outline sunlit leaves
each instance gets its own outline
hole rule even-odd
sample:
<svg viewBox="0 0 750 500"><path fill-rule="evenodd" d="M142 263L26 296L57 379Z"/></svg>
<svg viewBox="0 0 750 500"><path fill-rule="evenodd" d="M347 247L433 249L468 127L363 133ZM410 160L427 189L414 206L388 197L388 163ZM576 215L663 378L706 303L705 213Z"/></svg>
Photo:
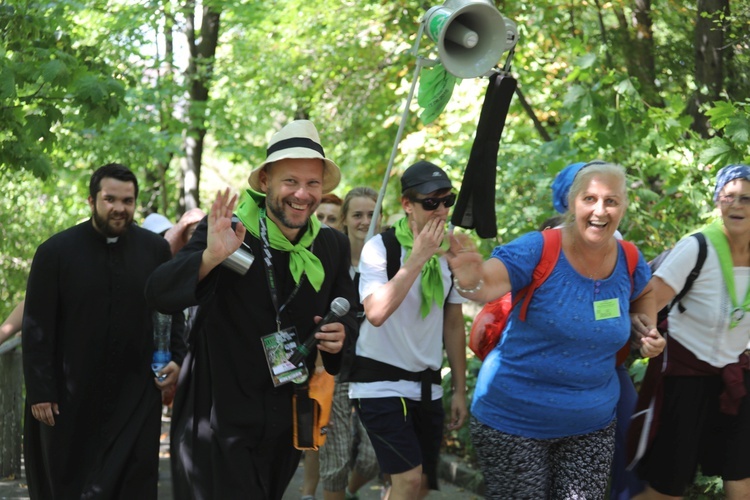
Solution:
<svg viewBox="0 0 750 500"><path fill-rule="evenodd" d="M16 87L15 76L14 72L1 61L0 62L0 100L5 100L15 98Z"/></svg>
<svg viewBox="0 0 750 500"><path fill-rule="evenodd" d="M69 82L70 74L69 70L66 64L59 59L54 59L44 63L41 67L41 75L44 81L56 85L65 85Z"/></svg>
<svg viewBox="0 0 750 500"><path fill-rule="evenodd" d="M99 55L96 49L76 42L70 36L72 24L67 16L76 14L66 2L58 2L51 8L31 3L0 9L0 24L3 46L3 57L0 61L0 109L5 109L0 127L5 133L0 135L0 169L25 169L44 177L51 172L50 158L64 114L81 117L84 126L93 127L105 124L118 113L124 96L124 86L110 76L111 70Z"/></svg>

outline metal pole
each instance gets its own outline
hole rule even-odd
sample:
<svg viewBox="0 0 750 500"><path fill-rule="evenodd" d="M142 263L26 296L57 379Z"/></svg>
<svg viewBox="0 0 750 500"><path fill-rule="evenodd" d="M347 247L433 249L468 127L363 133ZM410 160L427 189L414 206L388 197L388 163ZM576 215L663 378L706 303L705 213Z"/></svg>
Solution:
<svg viewBox="0 0 750 500"><path fill-rule="evenodd" d="M418 57L411 85L403 111L401 119L384 177L381 189L378 196L371 223L366 236L365 242L369 240L374 234L376 223L379 219L382 205L390 175L405 126L408 117L410 105L422 67L434 65L436 61Z"/></svg>

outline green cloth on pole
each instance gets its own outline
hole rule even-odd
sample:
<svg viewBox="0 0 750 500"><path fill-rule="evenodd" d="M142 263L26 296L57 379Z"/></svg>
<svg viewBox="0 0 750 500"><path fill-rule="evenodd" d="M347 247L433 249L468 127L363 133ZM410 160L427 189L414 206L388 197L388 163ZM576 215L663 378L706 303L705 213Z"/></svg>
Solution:
<svg viewBox="0 0 750 500"><path fill-rule="evenodd" d="M435 120L442 112L451 98L456 82L458 78L448 73L442 64L437 63L434 67L423 69L420 74L418 97L418 104L424 109L420 116L422 123L426 125Z"/></svg>

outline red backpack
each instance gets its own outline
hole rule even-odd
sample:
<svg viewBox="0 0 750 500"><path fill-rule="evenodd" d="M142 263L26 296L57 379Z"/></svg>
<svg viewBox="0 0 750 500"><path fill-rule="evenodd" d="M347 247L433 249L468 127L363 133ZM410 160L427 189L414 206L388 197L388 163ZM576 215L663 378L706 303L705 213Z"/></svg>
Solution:
<svg viewBox="0 0 750 500"><path fill-rule="evenodd" d="M495 300L487 303L476 316L473 322L469 338L469 348L477 355L482 361L498 343L505 327L512 308L522 300L521 309L519 319L525 322L528 307L535 290L543 284L554 268L558 260L562 244L562 233L560 229L549 229L542 232L543 240L543 246L541 258L533 272L531 283L521 290L513 302L510 292ZM633 286L633 274L637 265L639 256L638 251L634 244L623 240L618 240L625 253L631 284L631 291ZM617 364L624 362L629 353L629 347L627 343L617 354Z"/></svg>

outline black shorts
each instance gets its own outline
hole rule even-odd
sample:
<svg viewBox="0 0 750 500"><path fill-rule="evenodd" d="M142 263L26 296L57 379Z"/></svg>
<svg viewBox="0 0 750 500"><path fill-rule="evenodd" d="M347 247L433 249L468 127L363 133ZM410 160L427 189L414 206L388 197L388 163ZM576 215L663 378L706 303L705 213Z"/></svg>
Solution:
<svg viewBox="0 0 750 500"><path fill-rule="evenodd" d="M743 398L738 415L732 416L719 412L719 397L724 387L720 376L670 376L664 378L664 394L656 435L652 444L638 466L639 476L648 482L652 488L663 494L682 497L685 491L693 482L699 465L705 476L720 476L725 480L740 480L750 477L750 373L744 372L744 380L748 395Z"/></svg>
<svg viewBox="0 0 750 500"><path fill-rule="evenodd" d="M438 489L437 467L443 432L444 410L440 399L431 401L424 409L421 402L405 398L389 397L385 398L358 398L355 405L375 451L381 471L388 474L396 474L406 472L422 464L423 473L427 475L430 489Z"/></svg>

